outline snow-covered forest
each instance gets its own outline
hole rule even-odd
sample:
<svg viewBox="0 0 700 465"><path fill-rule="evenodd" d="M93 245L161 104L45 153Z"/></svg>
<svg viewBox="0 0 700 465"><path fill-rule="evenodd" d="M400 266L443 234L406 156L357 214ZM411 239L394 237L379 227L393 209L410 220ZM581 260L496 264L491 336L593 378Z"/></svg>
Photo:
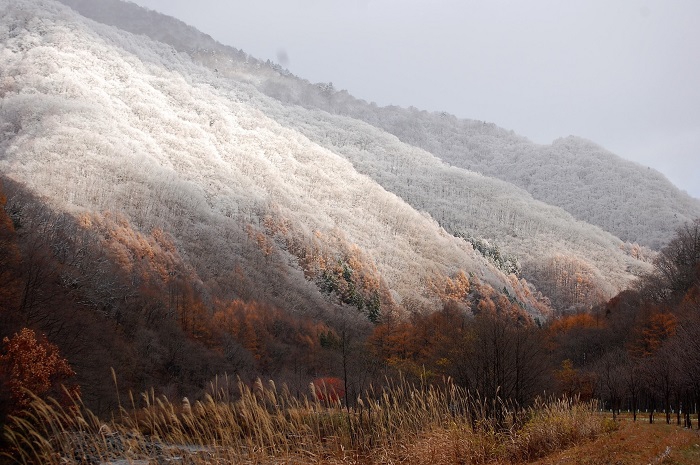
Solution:
<svg viewBox="0 0 700 465"><path fill-rule="evenodd" d="M140 7L117 0L103 0L98 3L82 0L59 0L87 16L138 34L143 34L170 45L220 74L249 82L265 93L284 103L346 116L372 125L398 137L402 142L424 149L449 164L511 183L527 191L536 199L562 208L578 219L600 227L627 242L635 243L658 250L680 225L700 215L700 202L681 191L657 171L620 158L592 142L571 136L560 139L549 145L538 145L491 122L459 119L446 113L431 113L414 108L379 107L356 98L328 83L314 84L292 75L275 63L259 61L240 50L219 44L211 38L175 19L151 11L146 14Z"/></svg>
<svg viewBox="0 0 700 465"><path fill-rule="evenodd" d="M462 269L495 288L526 296L530 285L508 277L453 234L469 234L494 242L523 263L523 277L561 297L556 305L585 305L619 291L648 266L640 250L590 225L576 221L564 211L533 200L526 192L500 181L444 164L437 158L363 122L296 107L285 107L247 84L222 77L159 43L147 42L94 23L82 29L70 28L50 14L53 5L47 5L44 14L31 16L17 4L5 17L9 37L4 50L3 85L4 171L70 211L106 211L122 213L143 232L158 227L174 235L204 283L231 272L242 251L241 240L255 230L270 237L270 253L290 254L303 261L308 254L339 255L338 251L310 252L339 240L359 248L376 267L396 305L408 298L429 301L433 296L426 282L452 276ZM563 255L583 289L559 289L559 274L549 269ZM264 218L286 225L286 238L275 237ZM524 302L534 314L538 303ZM208 257L207 250L216 251L216 257Z"/></svg>

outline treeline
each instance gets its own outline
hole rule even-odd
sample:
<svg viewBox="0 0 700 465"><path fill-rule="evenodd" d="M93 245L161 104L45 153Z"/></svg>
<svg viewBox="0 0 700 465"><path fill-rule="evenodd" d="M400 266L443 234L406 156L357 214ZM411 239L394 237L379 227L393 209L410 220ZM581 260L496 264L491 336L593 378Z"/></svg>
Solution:
<svg viewBox="0 0 700 465"><path fill-rule="evenodd" d="M700 396L700 220L685 226L658 256L653 273L645 277L636 289L626 291L589 312L563 315L546 323L529 318L517 296L495 292L464 272L429 285L444 304L438 312L419 300L403 299L400 309L387 308L369 269L363 270L359 254L320 266L314 284L326 296L325 305L303 311L285 306L283 289L261 291L240 267L226 281L231 285L224 295L206 288L179 254L168 234L156 229L149 234L138 233L122 216L86 214L75 216L57 213L13 182L5 182L12 201L0 194L0 338L5 339L0 353L1 411L3 417L21 404L17 386L25 385L54 396L60 383L79 389L86 404L99 412L115 409L118 395L152 389L171 398L203 396L216 375L228 373L251 383L258 377L286 384L294 394L309 394L309 383L320 378L341 380L344 401L351 405L359 394L399 376L420 385L443 383L449 380L487 399L499 398L524 408L540 396L561 395L597 398L616 413L624 409L663 412L690 427ZM18 365L36 368L19 376ZM51 371L49 360L61 370Z"/></svg>
<svg viewBox="0 0 700 465"><path fill-rule="evenodd" d="M644 412L652 422L656 413L662 414L667 422L675 421L688 427L693 425L692 415L697 414L700 427L700 219L678 229L677 234L655 259L653 272L642 278L635 288L622 292L607 302L589 311L560 315L543 326L508 317L509 300L500 298L492 308L472 307L469 314L447 307L436 313L415 313L409 321L387 322L375 329L371 342L387 363L418 379L435 382L446 376L488 398L501 397L525 406L536 397L551 394L598 400L616 416L623 410L632 412L635 421L639 412Z"/></svg>
<svg viewBox="0 0 700 465"><path fill-rule="evenodd" d="M636 420L638 410L646 412L652 422L656 412L663 413L668 423L674 413L676 423L691 427L691 413L700 413L700 218L678 229L675 237L661 250L654 263L654 271L641 279L636 288L621 293L589 314L576 316L559 338L564 344L567 363L561 367L558 376L571 389L604 399L607 407L618 413L623 409L632 411ZM563 324L566 320L551 325Z"/></svg>

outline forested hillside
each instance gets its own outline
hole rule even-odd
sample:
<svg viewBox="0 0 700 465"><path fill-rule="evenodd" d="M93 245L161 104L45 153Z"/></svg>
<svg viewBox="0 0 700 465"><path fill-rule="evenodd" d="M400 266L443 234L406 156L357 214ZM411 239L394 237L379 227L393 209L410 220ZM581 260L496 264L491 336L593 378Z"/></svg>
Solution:
<svg viewBox="0 0 700 465"><path fill-rule="evenodd" d="M60 0L89 17L169 44L219 73L250 82L267 94L283 102L351 117L365 122L397 136L403 142L424 149L451 165L473 171L511 183L527 191L536 199L562 208L578 219L598 226L625 241L658 250L680 225L700 215L700 201L680 191L657 171L622 159L591 142L575 137L560 139L549 145L539 145L489 122L459 119L444 113L430 113L413 108L381 107L359 100L327 83L313 84L293 76L274 63L263 63L235 48L224 46L179 21L119 0Z"/></svg>
<svg viewBox="0 0 700 465"><path fill-rule="evenodd" d="M121 212L142 232L160 228L175 235L205 283L232 270L231 258L240 255L242 237L253 237L266 256L285 254L319 267L315 262L354 247L376 268L396 296L429 300L433 293L426 284L430 279L449 276L463 269L497 288L512 287L506 276L462 241L447 234L430 219L361 174L338 155L313 143L304 134L284 128L265 114L278 105L248 85L223 79L176 56L170 48L152 41L144 47L130 36L94 23L65 21L60 15L68 13L47 2L43 15L29 16L28 9L8 6L4 18L9 33L3 52L3 172L50 199L52 205L78 213L86 210Z"/></svg>
<svg viewBox="0 0 700 465"><path fill-rule="evenodd" d="M311 86L268 64L263 64L239 51L217 44L201 34L195 38L191 29L176 21L122 2L106 2L104 8L97 8L94 3L67 2L87 15L167 42L215 70L215 75L227 77L235 82L251 82L268 94L287 102L291 100L306 107L326 109L322 111L307 111L298 106L281 106L270 101L260 100L255 103L267 116L351 161L356 169L369 176L386 189L398 195L417 210L427 212L450 233L487 244L491 254L507 256L527 280L532 282L549 296L557 307L563 309L591 304L611 295L627 286L633 278L648 269L647 261L654 255L633 243L625 244L613 236L574 219L563 211L536 201L524 191L509 184L465 170L451 168L429 153L398 141L393 136L362 121L370 121L378 126L396 119L387 113L393 109L378 109L355 100L344 92L337 92L330 86ZM419 119L404 125L404 130L418 134ZM333 116L327 112L354 114L353 108L362 112L354 118ZM437 135L445 132L439 128L431 133Z"/></svg>

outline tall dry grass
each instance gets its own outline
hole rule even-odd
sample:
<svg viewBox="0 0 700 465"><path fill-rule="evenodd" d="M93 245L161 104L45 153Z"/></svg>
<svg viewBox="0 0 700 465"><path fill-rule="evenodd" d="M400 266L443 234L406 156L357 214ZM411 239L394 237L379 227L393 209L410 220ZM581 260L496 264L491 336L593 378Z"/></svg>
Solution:
<svg viewBox="0 0 700 465"><path fill-rule="evenodd" d="M562 400L540 402L525 410L498 400L485 400L449 382L440 386L414 386L401 381L357 399L356 407L347 410L338 403L330 405L313 396L301 398L293 396L286 388L258 381L252 387L238 382L239 394L235 400L230 397L230 380L212 383L209 394L202 401L174 403L149 392L123 406L108 420L97 418L75 398L73 407L65 408L55 402L35 398L30 408L20 416L13 417L5 429L5 437L12 447L11 457L20 464L134 463L138 464L159 463L217 464L234 463L428 463L432 465L522 461L531 459L596 436L607 428L591 404Z"/></svg>

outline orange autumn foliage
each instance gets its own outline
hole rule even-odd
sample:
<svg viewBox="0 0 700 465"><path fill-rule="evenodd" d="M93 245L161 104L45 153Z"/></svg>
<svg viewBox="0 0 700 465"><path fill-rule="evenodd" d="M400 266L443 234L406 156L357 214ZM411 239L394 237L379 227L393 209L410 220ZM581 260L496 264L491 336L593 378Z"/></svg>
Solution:
<svg viewBox="0 0 700 465"><path fill-rule="evenodd" d="M441 301L444 303L452 301L457 302L464 302L468 297L470 290L470 282L468 277L463 270L459 270L452 278L447 276L441 276L434 279L430 280L431 289Z"/></svg>
<svg viewBox="0 0 700 465"><path fill-rule="evenodd" d="M442 311L425 314L414 314L410 321L393 321L388 324L377 325L368 340L369 345L377 356L385 360L388 365L411 377L422 378L429 375L446 374L444 371L455 350L459 350L469 337L466 314L456 307L447 306Z"/></svg>
<svg viewBox="0 0 700 465"><path fill-rule="evenodd" d="M43 336L38 337L34 331L28 328L24 328L11 338L3 338L4 353L0 355L0 371L6 388L10 395L13 410L20 410L28 406L32 399L29 392L41 397L51 395L57 397L62 397L66 394L59 389L61 384L76 374L66 360L60 355L58 347L50 342ZM68 392L71 396L79 394L79 388L76 384L67 387Z"/></svg>
<svg viewBox="0 0 700 465"><path fill-rule="evenodd" d="M571 399L579 396L580 400L587 401L593 398L595 391L596 379L594 374L574 368L572 361L567 359L562 362L560 369L555 372L555 378L559 385L559 390Z"/></svg>
<svg viewBox="0 0 700 465"><path fill-rule="evenodd" d="M674 314L668 312L660 311L651 314L639 331L640 335L631 347L631 352L636 355L641 356L648 356L654 354L662 345L665 341L675 335L678 321Z"/></svg>
<svg viewBox="0 0 700 465"><path fill-rule="evenodd" d="M595 316L588 313L578 313L576 314L563 316L553 322L550 326L550 330L554 333L564 333L570 331L575 328L594 328L599 327L600 323Z"/></svg>

